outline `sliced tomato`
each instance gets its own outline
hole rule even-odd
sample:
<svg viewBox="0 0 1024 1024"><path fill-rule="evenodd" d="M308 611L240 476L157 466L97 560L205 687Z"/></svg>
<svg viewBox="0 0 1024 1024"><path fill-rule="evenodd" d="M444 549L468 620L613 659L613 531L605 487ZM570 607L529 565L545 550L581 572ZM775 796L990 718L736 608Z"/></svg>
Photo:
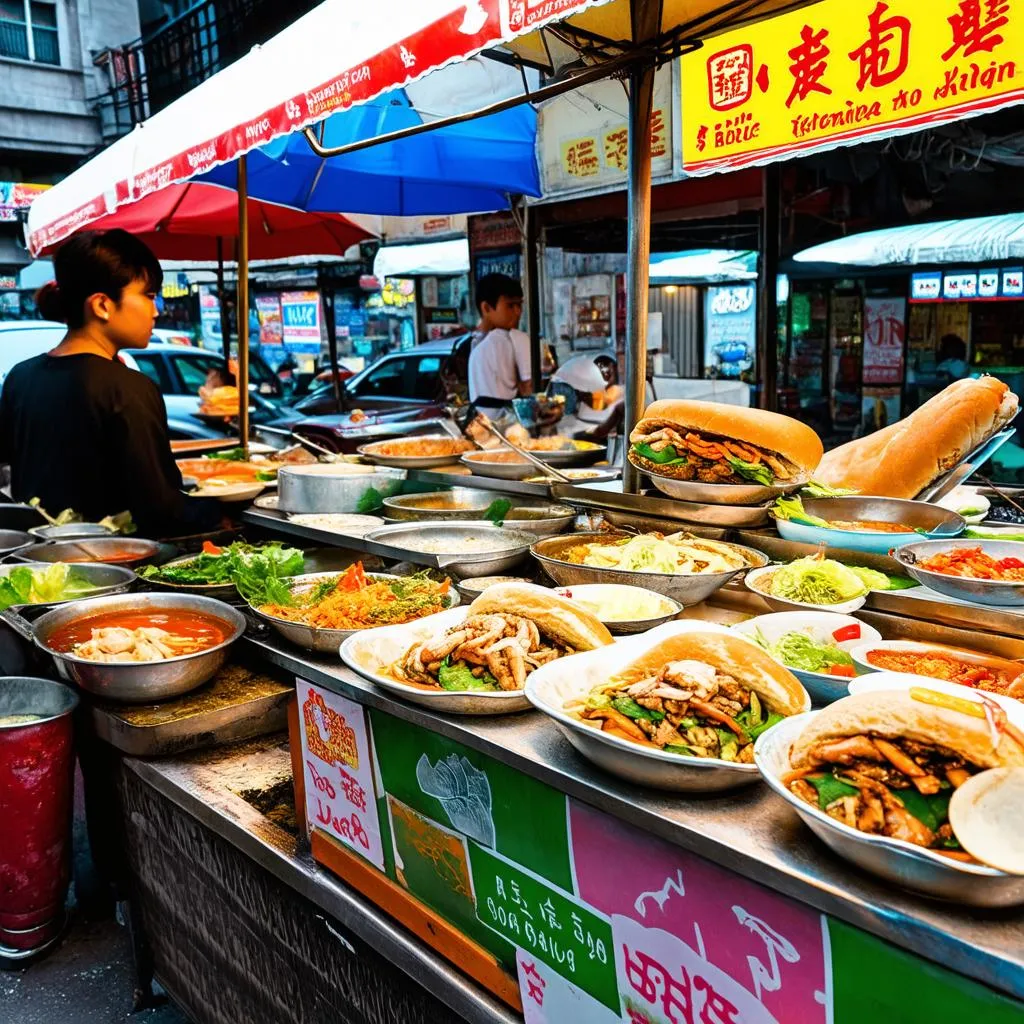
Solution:
<svg viewBox="0 0 1024 1024"><path fill-rule="evenodd" d="M828 674L834 676L851 678L856 675L854 666L850 665L832 664L828 670Z"/></svg>
<svg viewBox="0 0 1024 1024"><path fill-rule="evenodd" d="M212 542L207 540L203 542L202 553L210 555L220 555L223 549Z"/></svg>
<svg viewBox="0 0 1024 1024"><path fill-rule="evenodd" d="M839 643L860 638L862 634L860 624L854 623L833 631L832 635L835 641Z"/></svg>

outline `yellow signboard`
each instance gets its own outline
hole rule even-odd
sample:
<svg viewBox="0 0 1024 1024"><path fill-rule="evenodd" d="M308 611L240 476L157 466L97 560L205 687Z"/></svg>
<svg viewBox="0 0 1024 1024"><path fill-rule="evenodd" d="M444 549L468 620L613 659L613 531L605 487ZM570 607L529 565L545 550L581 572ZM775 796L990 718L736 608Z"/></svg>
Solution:
<svg viewBox="0 0 1024 1024"><path fill-rule="evenodd" d="M805 154L811 151L919 129L998 109L1024 100L1024 0L822 0L822 2L717 36L682 58L683 161L687 174L699 175Z"/></svg>
<svg viewBox="0 0 1024 1024"><path fill-rule="evenodd" d="M562 146L562 163L565 174L571 177L586 178L597 176L600 172L600 157L596 137L587 137L565 142Z"/></svg>

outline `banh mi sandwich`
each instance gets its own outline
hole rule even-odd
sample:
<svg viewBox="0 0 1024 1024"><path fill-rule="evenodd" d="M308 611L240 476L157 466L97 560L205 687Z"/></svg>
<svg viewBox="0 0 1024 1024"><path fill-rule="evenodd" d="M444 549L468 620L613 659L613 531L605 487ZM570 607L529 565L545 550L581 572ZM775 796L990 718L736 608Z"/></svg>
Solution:
<svg viewBox="0 0 1024 1024"><path fill-rule="evenodd" d="M464 620L413 646L389 668L390 674L401 681L443 690L492 692L522 690L528 674L541 665L564 656L610 644L613 639L605 625L583 607L543 587L532 584L510 583L492 586L473 601Z"/></svg>
<svg viewBox="0 0 1024 1024"><path fill-rule="evenodd" d="M808 710L810 698L794 675L751 642L734 635L715 632L694 632L677 635L659 642L609 680L594 688L584 700L569 701L564 709L582 721L618 738L688 757L714 758L744 764L753 764L753 740L786 717Z"/></svg>
<svg viewBox="0 0 1024 1024"><path fill-rule="evenodd" d="M756 483L768 486L807 482L822 456L823 446L813 429L795 419L770 411L703 401L664 399L652 403L631 432L628 456L631 463L643 471L684 481L694 480L709 483L732 484Z"/></svg>
<svg viewBox="0 0 1024 1024"><path fill-rule="evenodd" d="M237 387L226 385L225 386L211 387L204 386L199 388L200 410L205 415L223 415L230 416L238 413L239 407L239 391Z"/></svg>
<svg viewBox="0 0 1024 1024"><path fill-rule="evenodd" d="M931 690L924 686L906 691L867 692L843 698L819 712L795 740L790 751L791 772L781 779L791 793L842 823L863 832L903 841L968 860L948 821L948 807L952 793L980 770L1003 766L1024 766L1024 735L1009 722L1001 708Z"/></svg>
<svg viewBox="0 0 1024 1024"><path fill-rule="evenodd" d="M1018 398L1004 383L991 376L955 381L909 415L889 426L825 453L815 474L815 480L833 487L848 488L865 495L912 499L984 442L1013 420L1018 410Z"/></svg>

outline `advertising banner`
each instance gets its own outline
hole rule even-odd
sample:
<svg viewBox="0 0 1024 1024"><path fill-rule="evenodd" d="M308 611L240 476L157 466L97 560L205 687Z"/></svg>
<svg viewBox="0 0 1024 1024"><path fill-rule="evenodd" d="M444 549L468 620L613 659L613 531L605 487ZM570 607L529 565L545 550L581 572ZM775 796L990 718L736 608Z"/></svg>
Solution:
<svg viewBox="0 0 1024 1024"><path fill-rule="evenodd" d="M868 297L864 299L864 322L862 380L865 385L899 385L903 381L906 301L901 297Z"/></svg>
<svg viewBox="0 0 1024 1024"><path fill-rule="evenodd" d="M281 345L283 341L283 328L280 298L275 295L255 296L255 304L260 326L259 339L259 345Z"/></svg>
<svg viewBox="0 0 1024 1024"><path fill-rule="evenodd" d="M705 298L705 336L704 373L706 377L739 379L741 375L753 368L756 349L757 308L755 287L751 285L708 287Z"/></svg>
<svg viewBox="0 0 1024 1024"><path fill-rule="evenodd" d="M320 297L318 291L302 291L281 293L281 301L283 328L283 340L286 348L294 352L318 353L320 349L321 333L320 308Z"/></svg>
<svg viewBox="0 0 1024 1024"><path fill-rule="evenodd" d="M682 56L684 170L691 176L736 168L923 128L994 110L1024 101L1024 7L1006 0L890 0L826 0L719 35L702 48Z"/></svg>

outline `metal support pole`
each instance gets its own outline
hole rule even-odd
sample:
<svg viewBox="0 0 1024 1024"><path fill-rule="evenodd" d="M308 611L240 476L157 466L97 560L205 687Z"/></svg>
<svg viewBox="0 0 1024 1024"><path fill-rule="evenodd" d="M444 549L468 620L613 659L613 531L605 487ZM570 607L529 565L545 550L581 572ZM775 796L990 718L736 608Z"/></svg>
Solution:
<svg viewBox="0 0 1024 1024"><path fill-rule="evenodd" d="M337 412L341 413L343 408L342 403L341 385L339 377L337 330L335 317L336 295L334 285L328 281L327 275L322 270L318 275L318 284L323 308L328 347L329 361L332 378L332 387Z"/></svg>
<svg viewBox="0 0 1024 1024"><path fill-rule="evenodd" d="M217 236L217 294L222 335L222 351L226 369L230 359L230 319L225 300L224 256L223 251L223 237Z"/></svg>
<svg viewBox="0 0 1024 1024"><path fill-rule="evenodd" d="M655 69L653 62L632 71L630 78L628 165L628 228L627 297L624 447L628 447L628 435L642 416L646 403L647 333L648 320L651 192L651 164L650 121L652 112ZM640 485L640 473L625 459L623 469L623 493L638 493Z"/></svg>
<svg viewBox="0 0 1024 1024"><path fill-rule="evenodd" d="M537 209L525 205L524 210L525 224L524 264L526 283L527 314L533 389L534 393L540 392L542 373L541 334L542 334L541 317L539 229Z"/></svg>
<svg viewBox="0 0 1024 1024"><path fill-rule="evenodd" d="M243 155L238 162L238 245L236 314L238 333L238 360L237 383L239 394L239 422L240 442L247 455L249 442L249 281L249 236L247 170L247 158Z"/></svg>
<svg viewBox="0 0 1024 1024"><path fill-rule="evenodd" d="M761 253L759 261L758 300L758 336L756 369L760 386L758 403L761 408L775 410L778 406L778 332L777 281L779 265L781 220L780 215L780 172L778 164L769 164L763 169L762 185Z"/></svg>

